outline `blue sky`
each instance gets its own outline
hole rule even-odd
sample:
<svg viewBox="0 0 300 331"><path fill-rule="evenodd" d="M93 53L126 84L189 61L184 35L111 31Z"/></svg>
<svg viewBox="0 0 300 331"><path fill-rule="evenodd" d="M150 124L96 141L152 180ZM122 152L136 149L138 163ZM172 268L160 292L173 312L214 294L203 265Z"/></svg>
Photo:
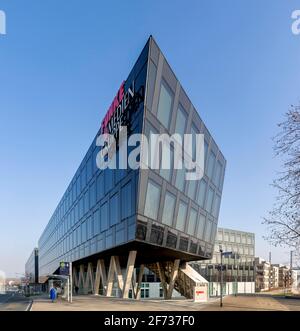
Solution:
<svg viewBox="0 0 300 331"><path fill-rule="evenodd" d="M227 159L227 169L219 225L256 233L256 254L266 258L271 247L262 238L266 231L261 222L274 200L274 190L269 186L280 167L280 160L274 158L271 138L277 131L276 123L280 122L289 105L300 100L300 37L291 33L291 12L300 8L300 1L272 0L229 0L225 2L220 0L168 1L149 1L45 0L0 0L0 9L5 11L7 18L7 36L0 36L0 184L0 268L11 275L24 272L24 264L90 144L122 80L126 78L149 35L152 34L165 54L169 62ZM288 262L288 248L272 249L274 262Z"/></svg>

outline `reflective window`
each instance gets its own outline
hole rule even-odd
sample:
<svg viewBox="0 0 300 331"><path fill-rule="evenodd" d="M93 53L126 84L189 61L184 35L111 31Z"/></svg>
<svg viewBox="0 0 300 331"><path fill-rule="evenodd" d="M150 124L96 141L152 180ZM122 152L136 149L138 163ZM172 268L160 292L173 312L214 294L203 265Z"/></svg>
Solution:
<svg viewBox="0 0 300 331"><path fill-rule="evenodd" d="M216 155L211 151L209 158L207 172L208 177L211 178L213 177L213 173L215 161L216 159Z"/></svg>
<svg viewBox="0 0 300 331"><path fill-rule="evenodd" d="M176 197L172 194L168 192L166 192L165 196L164 207L162 217L162 223L166 224L167 225L172 226L176 201Z"/></svg>
<svg viewBox="0 0 300 331"><path fill-rule="evenodd" d="M215 175L214 176L213 181L215 185L219 188L221 187L222 170L222 165L220 161L218 161L216 167Z"/></svg>
<svg viewBox="0 0 300 331"><path fill-rule="evenodd" d="M179 206L178 213L177 217L176 228L181 231L184 231L185 225L186 216L187 212L187 204L182 201L180 201Z"/></svg>
<svg viewBox="0 0 300 331"><path fill-rule="evenodd" d="M100 172L102 173L98 175L97 180L97 201L101 200L104 196L104 172Z"/></svg>
<svg viewBox="0 0 300 331"><path fill-rule="evenodd" d="M237 243L241 243L241 236L242 235L238 234L236 236L236 241Z"/></svg>
<svg viewBox="0 0 300 331"><path fill-rule="evenodd" d="M118 222L118 217L119 219L118 213L119 207L118 194L115 194L110 200L110 224L111 226L117 224Z"/></svg>
<svg viewBox="0 0 300 331"><path fill-rule="evenodd" d="M197 187L198 180L189 180L188 183L189 183L188 186L188 196L193 200L195 200L196 191Z"/></svg>
<svg viewBox="0 0 300 331"><path fill-rule="evenodd" d="M206 204L206 209L210 214L212 210L213 199L214 195L214 190L210 187L209 186L208 192Z"/></svg>
<svg viewBox="0 0 300 331"><path fill-rule="evenodd" d="M92 238L93 236L93 218L91 217L90 216L87 220L87 238L88 240Z"/></svg>
<svg viewBox="0 0 300 331"><path fill-rule="evenodd" d="M213 203L213 211L212 213L215 218L218 218L220 206L221 198L218 194L217 196L216 194L215 199Z"/></svg>
<svg viewBox="0 0 300 331"><path fill-rule="evenodd" d="M216 234L217 228L217 226L214 222L212 225L211 240L212 241L213 241L214 243ZM230 245L229 251L231 251L231 247Z"/></svg>
<svg viewBox="0 0 300 331"><path fill-rule="evenodd" d="M205 216L201 214L200 213L198 220L198 221L197 238L202 240L203 238L204 231L205 225Z"/></svg>
<svg viewBox="0 0 300 331"><path fill-rule="evenodd" d="M157 117L164 126L168 129L169 129L170 121L170 117L172 109L173 99L173 94L169 88L170 87L167 87L166 83L162 82L161 87L159 101L157 115Z"/></svg>
<svg viewBox="0 0 300 331"><path fill-rule="evenodd" d="M183 140L186 127L187 115L185 111L183 109L181 105L179 105L179 106L176 117L175 133L180 134L183 142Z"/></svg>
<svg viewBox="0 0 300 331"><path fill-rule="evenodd" d="M108 229L108 209L107 202L105 203L101 206L100 214L101 224L101 228L100 226L101 232L102 232Z"/></svg>
<svg viewBox="0 0 300 331"><path fill-rule="evenodd" d="M126 185L121 188L121 195L122 199L121 203L122 205L122 209L121 218L124 219L128 217L132 216L133 212L132 207L132 197L131 186L131 182L128 182Z"/></svg>
<svg viewBox="0 0 300 331"><path fill-rule="evenodd" d="M81 234L82 242L84 243L87 239L87 223L85 220L81 225Z"/></svg>
<svg viewBox="0 0 300 331"><path fill-rule="evenodd" d="M185 183L185 176L186 170L183 163L182 169L177 169L176 172L176 176L175 185L179 190L183 192L184 191Z"/></svg>
<svg viewBox="0 0 300 331"><path fill-rule="evenodd" d="M87 182L89 182L92 176L93 169L92 160L92 156L90 156L87 162Z"/></svg>
<svg viewBox="0 0 300 331"><path fill-rule="evenodd" d="M212 226L212 222L208 220L207 220L205 229L205 233L204 240L208 242L210 242L211 238Z"/></svg>
<svg viewBox="0 0 300 331"><path fill-rule="evenodd" d="M81 172L81 177L80 175L81 179L81 189L83 190L85 188L86 184L86 167L84 166Z"/></svg>
<svg viewBox="0 0 300 331"><path fill-rule="evenodd" d="M204 208L205 198L206 192L207 182L202 178L200 182L200 187L198 192L198 196L197 201L198 199L198 204L203 208Z"/></svg>
<svg viewBox="0 0 300 331"><path fill-rule="evenodd" d="M94 213L93 215L94 223L93 222L94 228L94 235L96 235L100 233L100 213L98 208Z"/></svg>
<svg viewBox="0 0 300 331"><path fill-rule="evenodd" d="M193 237L195 234L197 219L197 211L195 209L191 208L190 212L188 228L188 234L192 235Z"/></svg>
<svg viewBox="0 0 300 331"><path fill-rule="evenodd" d="M146 197L144 212L144 215L148 217L156 220L157 218L159 206L160 198L160 187L156 184L153 182L149 180L148 183Z"/></svg>
<svg viewBox="0 0 300 331"><path fill-rule="evenodd" d="M90 196L90 207L93 208L96 203L96 185L95 181L94 181L90 188L90 192L89 190Z"/></svg>
<svg viewBox="0 0 300 331"><path fill-rule="evenodd" d="M174 151L172 147L170 150L170 169L163 169L162 166L162 158L160 158L161 162L160 171L160 175L168 181L171 182L174 166ZM165 146L164 148L166 148Z"/></svg>
<svg viewBox="0 0 300 331"><path fill-rule="evenodd" d="M87 190L84 195L84 214L86 214L89 210L90 206L89 205L89 191Z"/></svg>
<svg viewBox="0 0 300 331"><path fill-rule="evenodd" d="M113 182L114 170L108 168L104 170L104 176L105 190L105 194L109 192L113 187Z"/></svg>

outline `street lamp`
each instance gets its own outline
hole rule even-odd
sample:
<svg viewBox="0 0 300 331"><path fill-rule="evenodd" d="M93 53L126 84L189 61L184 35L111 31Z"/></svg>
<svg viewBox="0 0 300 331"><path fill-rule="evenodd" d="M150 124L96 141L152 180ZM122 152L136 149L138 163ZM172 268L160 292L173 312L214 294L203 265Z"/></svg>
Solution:
<svg viewBox="0 0 300 331"><path fill-rule="evenodd" d="M223 307L223 256L231 256L232 254L231 250L230 252L224 252L222 248L222 245L219 245L219 250L221 257L221 287L220 291L221 295L220 302L220 307Z"/></svg>
<svg viewBox="0 0 300 331"><path fill-rule="evenodd" d="M223 252L222 245L219 245L219 249L221 256L221 282L220 287L221 285L220 292L220 296L221 294L220 301L220 307L223 307L223 299L222 301L223 295Z"/></svg>

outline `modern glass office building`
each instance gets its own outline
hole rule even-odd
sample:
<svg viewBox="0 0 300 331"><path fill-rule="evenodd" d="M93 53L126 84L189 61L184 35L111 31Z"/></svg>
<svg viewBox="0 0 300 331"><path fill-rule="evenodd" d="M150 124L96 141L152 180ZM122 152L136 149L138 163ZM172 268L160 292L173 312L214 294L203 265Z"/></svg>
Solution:
<svg viewBox="0 0 300 331"><path fill-rule="evenodd" d="M26 281L31 284L37 284L39 281L38 267L39 268L38 264L39 260L38 255L38 248L34 248L34 249L32 252L25 265L25 271Z"/></svg>
<svg viewBox="0 0 300 331"><path fill-rule="evenodd" d="M74 266L90 263L96 268L96 262L100 258L106 261L113 255L119 256L121 265L126 263L129 251L137 251L136 260L140 263L147 264L178 259L182 261L192 261L211 258L216 234L226 162L224 157L153 38L150 37L127 79L123 82L106 115L91 145L39 240L39 266L40 280L57 271L60 261L72 261ZM194 136L198 133L204 134L205 142L205 175L200 181L189 181L185 179L185 170L147 169L99 170L96 164L96 158L100 148L95 145L100 132L113 132L120 125L127 125L129 133L143 133L147 136L152 133L182 134L190 132ZM169 152L174 155L172 145ZM117 148L117 161L120 153Z"/></svg>

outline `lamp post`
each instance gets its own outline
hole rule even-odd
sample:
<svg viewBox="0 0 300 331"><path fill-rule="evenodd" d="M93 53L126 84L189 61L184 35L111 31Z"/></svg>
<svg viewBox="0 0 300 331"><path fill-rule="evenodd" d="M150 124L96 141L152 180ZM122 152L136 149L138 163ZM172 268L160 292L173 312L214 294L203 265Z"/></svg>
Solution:
<svg viewBox="0 0 300 331"><path fill-rule="evenodd" d="M219 245L219 250L221 257L221 265L220 269L221 273L221 285L220 292L221 296L220 301L220 307L223 307L223 256L227 256L227 257L232 255L232 252L223 252L222 245Z"/></svg>
<svg viewBox="0 0 300 331"><path fill-rule="evenodd" d="M223 295L223 250L221 245L219 245L219 249L221 256L221 275L220 292L220 296L221 294L220 301L220 307L223 307L223 299L222 301Z"/></svg>

